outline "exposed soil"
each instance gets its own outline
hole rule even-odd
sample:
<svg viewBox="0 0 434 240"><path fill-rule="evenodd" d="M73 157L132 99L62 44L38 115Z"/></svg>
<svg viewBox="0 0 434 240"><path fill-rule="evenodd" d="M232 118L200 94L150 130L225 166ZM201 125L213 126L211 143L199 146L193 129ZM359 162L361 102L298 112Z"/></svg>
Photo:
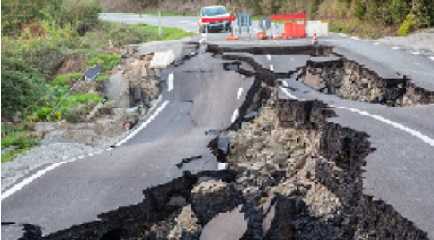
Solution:
<svg viewBox="0 0 434 240"><path fill-rule="evenodd" d="M229 163L229 170L201 172L195 175L186 172L184 176L167 183L144 190L144 200L136 205L125 206L99 215L99 220L79 225L42 237L37 226L25 226L26 233L21 239L200 239L215 219L225 216L229 219L240 209L245 218L234 222L230 221L220 229L214 229L215 236L227 231L229 225L236 224L237 235L241 230L241 239L428 239L426 233L402 216L390 205L363 193L362 173L366 162L365 158L372 151L367 134L327 121L335 113L322 102L278 99L276 77L258 65L253 65L255 82L249 90L236 122L209 144L220 160ZM253 116L246 113L257 112Z"/></svg>
<svg viewBox="0 0 434 240"><path fill-rule="evenodd" d="M336 95L342 98L359 101L382 104L393 107L402 106L409 106L434 103L434 91L429 91L423 88L419 87L406 76L397 76L394 78L383 78L377 73L364 66L343 57L335 58L317 58L307 61L306 66L302 68L297 77L307 85L323 93Z"/></svg>

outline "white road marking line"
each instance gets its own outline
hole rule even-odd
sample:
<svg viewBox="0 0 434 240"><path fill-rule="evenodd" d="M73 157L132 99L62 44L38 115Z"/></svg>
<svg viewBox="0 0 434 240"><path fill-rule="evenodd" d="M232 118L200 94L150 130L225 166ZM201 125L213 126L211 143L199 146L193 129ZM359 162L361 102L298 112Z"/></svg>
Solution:
<svg viewBox="0 0 434 240"><path fill-rule="evenodd" d="M71 158L70 160L51 164L45 168L40 170L34 174L18 183L13 186L1 194L1 201L2 201L12 195L37 179L41 177L47 173L64 164L73 162L79 159L83 159L85 156L81 154L80 156ZM149 123L153 121L158 114L170 103L167 99L142 125L114 146L119 146L127 141L135 135L141 130L145 128ZM99 154L103 152L103 150L99 150L94 153ZM111 151L114 149L110 147L105 150L107 151ZM149 110L152 111L156 108L156 105ZM157 102L161 101L161 94Z"/></svg>
<svg viewBox="0 0 434 240"><path fill-rule="evenodd" d="M239 100L240 99L242 95L244 90L242 89L244 88L239 88L237 94L237 99Z"/></svg>
<svg viewBox="0 0 434 240"><path fill-rule="evenodd" d="M271 55L269 54L266 55L268 61L271 61Z"/></svg>
<svg viewBox="0 0 434 240"><path fill-rule="evenodd" d="M228 167L228 163L223 163L219 162L217 165L217 169L220 170L226 170Z"/></svg>
<svg viewBox="0 0 434 240"><path fill-rule="evenodd" d="M391 126L402 131L406 132L415 137L418 138L429 145L433 147L434 147L434 139L431 138L425 135L418 131L405 126L403 124L390 120L379 115L373 114L371 114L365 111L360 110L355 108L341 107L334 106L332 107L348 110L352 112L357 113L363 116L367 116L381 122Z"/></svg>
<svg viewBox="0 0 434 240"><path fill-rule="evenodd" d="M231 123L235 122L238 117L239 113L238 107L237 109L235 109L232 115L231 119Z"/></svg>
<svg viewBox="0 0 434 240"><path fill-rule="evenodd" d="M415 55L419 55L422 54L418 51L412 51L411 54Z"/></svg>
<svg viewBox="0 0 434 240"><path fill-rule="evenodd" d="M285 93L289 98L297 100L299 98L297 97L296 96L291 94L286 88L280 87L281 91Z"/></svg>
<svg viewBox="0 0 434 240"><path fill-rule="evenodd" d="M382 43L378 42L375 42L372 44L376 45L380 45Z"/></svg>
<svg viewBox="0 0 434 240"><path fill-rule="evenodd" d="M169 100L165 100L162 105L156 109L154 113L144 122L137 128L132 131L129 135L115 145L116 147L120 146L125 143L133 137L139 132L145 128L159 115L159 113L163 111L165 107L169 104L170 101Z"/></svg>
<svg viewBox="0 0 434 240"><path fill-rule="evenodd" d="M379 115L373 114L354 108L329 105L331 107L347 110L351 112L353 112L363 116L366 116L383 123L391 126L396 129L406 132L411 135L421 140L432 147L434 147L434 139L430 138L430 137L425 135L418 131L405 126L403 124L390 120ZM293 95L286 89L281 87L280 89L290 98L293 99L298 99L297 97Z"/></svg>
<svg viewBox="0 0 434 240"><path fill-rule="evenodd" d="M167 91L169 92L173 90L174 86L174 75L172 71L168 76L168 87Z"/></svg>
<svg viewBox="0 0 434 240"><path fill-rule="evenodd" d="M70 162L68 161L64 161L62 162L54 163L47 167L41 170L40 170L31 176L18 183L1 194L1 201L2 201L23 188L30 183L44 175L50 171L64 164Z"/></svg>
<svg viewBox="0 0 434 240"><path fill-rule="evenodd" d="M401 48L398 46L393 46L392 49L395 50L399 50Z"/></svg>
<svg viewBox="0 0 434 240"><path fill-rule="evenodd" d="M274 71L274 67L271 63L270 65L270 70L273 71Z"/></svg>

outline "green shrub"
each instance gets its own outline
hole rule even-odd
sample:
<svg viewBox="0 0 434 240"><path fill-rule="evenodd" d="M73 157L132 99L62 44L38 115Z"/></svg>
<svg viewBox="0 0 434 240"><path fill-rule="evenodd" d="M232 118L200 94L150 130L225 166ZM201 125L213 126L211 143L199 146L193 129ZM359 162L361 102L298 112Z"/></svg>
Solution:
<svg viewBox="0 0 434 240"><path fill-rule="evenodd" d="M50 107L42 107L36 110L36 116L37 116L39 121L50 121L51 119L51 115L53 111L54 110Z"/></svg>
<svg viewBox="0 0 434 240"><path fill-rule="evenodd" d="M144 42L151 40L156 40L151 38L154 36L142 28L143 25L133 25L131 26L123 24L109 24L104 26L107 31L107 38L111 40L112 44L116 47L120 47L129 44L136 44Z"/></svg>
<svg viewBox="0 0 434 240"><path fill-rule="evenodd" d="M71 72L73 73L69 73L57 75L51 83L51 85L58 86L71 86L74 81L81 79L83 74L78 72Z"/></svg>
<svg viewBox="0 0 434 240"><path fill-rule="evenodd" d="M98 64L101 65L103 71L108 71L112 69L117 65L120 63L121 56L120 55L116 53L100 52L92 52L88 57L88 65L90 66L94 66Z"/></svg>
<svg viewBox="0 0 434 240"><path fill-rule="evenodd" d="M366 7L362 1L363 0L355 0L354 7L354 15L359 19L363 19L364 15L365 17L366 11Z"/></svg>
<svg viewBox="0 0 434 240"><path fill-rule="evenodd" d="M2 163L10 161L17 155L21 153L35 145L38 144L38 140L30 135L25 129L21 127L17 127L10 125L6 124L2 124L1 128L2 132L1 145L2 149L7 148L12 148L7 151L1 155L1 161Z"/></svg>
<svg viewBox="0 0 434 240"><path fill-rule="evenodd" d="M4 117L11 117L18 112L23 112L30 108L33 105L38 103L45 90L44 80L41 74L23 61L22 59L7 55L2 52L1 79L1 96L2 106L1 110Z"/></svg>
<svg viewBox="0 0 434 240"><path fill-rule="evenodd" d="M408 14L406 18L400 26L398 31L398 35L401 36L405 36L407 35L415 29L416 23L416 17L412 14Z"/></svg>
<svg viewBox="0 0 434 240"><path fill-rule="evenodd" d="M108 80L110 77L108 74L100 74L96 79L96 81L101 82Z"/></svg>
<svg viewBox="0 0 434 240"><path fill-rule="evenodd" d="M75 26L78 33L82 36L87 32L97 25L98 21L98 15L102 10L101 6L97 0L63 0L62 11L62 15L60 18L60 22L62 25L69 24Z"/></svg>

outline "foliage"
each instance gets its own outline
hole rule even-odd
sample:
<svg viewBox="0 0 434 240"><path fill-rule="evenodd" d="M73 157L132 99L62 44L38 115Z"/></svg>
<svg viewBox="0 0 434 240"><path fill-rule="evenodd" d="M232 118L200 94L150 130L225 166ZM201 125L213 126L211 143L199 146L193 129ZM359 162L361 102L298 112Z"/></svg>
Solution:
<svg viewBox="0 0 434 240"><path fill-rule="evenodd" d="M402 36L406 36L407 35L412 31L413 31L416 25L416 18L413 14L409 14L399 28L398 33L398 35Z"/></svg>
<svg viewBox="0 0 434 240"><path fill-rule="evenodd" d="M363 19L363 18L366 14L366 7L363 3L362 0L355 0L354 7L354 15L359 19Z"/></svg>
<svg viewBox="0 0 434 240"><path fill-rule="evenodd" d="M112 69L117 65L120 63L120 59L121 59L120 55L116 53L102 52L92 52L88 57L88 65L91 66L100 65L103 71L107 71Z"/></svg>
<svg viewBox="0 0 434 240"><path fill-rule="evenodd" d="M44 81L42 75L19 58L12 56L2 57L1 74L1 87L2 115L5 117L11 117L18 112L23 112L37 102L43 93L45 88L43 83Z"/></svg>
<svg viewBox="0 0 434 240"><path fill-rule="evenodd" d="M75 26L78 33L82 36L87 32L97 25L98 21L98 14L102 9L97 0L63 0L62 11L62 15L59 20L61 25L65 25L69 24Z"/></svg>
<svg viewBox="0 0 434 240"><path fill-rule="evenodd" d="M2 33L17 35L24 26L33 22L44 21L48 21L60 26L71 25L82 35L93 26L95 26L98 20L98 13L101 12L101 8L97 0L34 0L30 1L26 0L5 0L1 2L2 12Z"/></svg>
<svg viewBox="0 0 434 240"><path fill-rule="evenodd" d="M71 86L73 82L82 78L82 73L77 72L73 72L71 73L61 74L56 76L51 82L51 85L58 86Z"/></svg>
<svg viewBox="0 0 434 240"><path fill-rule="evenodd" d="M38 140L31 136L28 131L27 131L22 127L18 127L7 124L2 124L1 129L1 136L2 134L1 145L2 149L8 149L4 152L2 152L1 159L2 163L10 161L17 155L25 151L35 145L38 144Z"/></svg>
<svg viewBox="0 0 434 240"><path fill-rule="evenodd" d="M110 39L114 47L118 47L123 46L129 44L136 44L149 41L162 40L170 40L179 39L184 37L191 36L191 34L177 28L167 27L162 27L162 36L158 36L158 27L144 24L128 25L124 24L108 23L104 23L104 26L103 26L107 33L107 39Z"/></svg>

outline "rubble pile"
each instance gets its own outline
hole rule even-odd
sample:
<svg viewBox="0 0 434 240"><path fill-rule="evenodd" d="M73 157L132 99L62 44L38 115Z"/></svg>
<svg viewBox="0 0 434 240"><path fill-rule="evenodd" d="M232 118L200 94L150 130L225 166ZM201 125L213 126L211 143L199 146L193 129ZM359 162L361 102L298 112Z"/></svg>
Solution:
<svg viewBox="0 0 434 240"><path fill-rule="evenodd" d="M416 86L412 81L405 76L397 76L394 78L383 78L373 71L355 62L342 57L337 58L333 57L329 58L319 57L311 60L307 61L306 66L302 68L297 77L306 84L319 91L328 94L332 94L347 99L367 102L384 104L390 106L411 106L419 104L429 104L434 103L434 92L432 92Z"/></svg>
<svg viewBox="0 0 434 240"><path fill-rule="evenodd" d="M394 210L392 206L363 194L363 183L361 174L366 163L364 159L371 150L366 134L328 122L326 117L332 113L325 105L317 101L301 102L294 100L270 99L260 111L258 116L250 122L243 122L241 128L227 133L231 143L230 152L225 158L231 170L201 172L195 175L186 172L184 176L167 183L144 190L143 202L98 215L100 220L75 226L39 239L156 239L187 240L200 239L205 228L223 214L229 214L239 209L247 226L240 239L427 239L426 233L420 230ZM220 231L225 232L233 223L223 221ZM116 238L105 238L114 234Z"/></svg>
<svg viewBox="0 0 434 240"><path fill-rule="evenodd" d="M154 54L153 53L129 58L125 64L123 72L123 77L125 81L128 81L129 85L130 106L144 105L145 107L149 107L152 100L158 97L159 93L159 81L156 69L150 68L150 64L153 58Z"/></svg>

